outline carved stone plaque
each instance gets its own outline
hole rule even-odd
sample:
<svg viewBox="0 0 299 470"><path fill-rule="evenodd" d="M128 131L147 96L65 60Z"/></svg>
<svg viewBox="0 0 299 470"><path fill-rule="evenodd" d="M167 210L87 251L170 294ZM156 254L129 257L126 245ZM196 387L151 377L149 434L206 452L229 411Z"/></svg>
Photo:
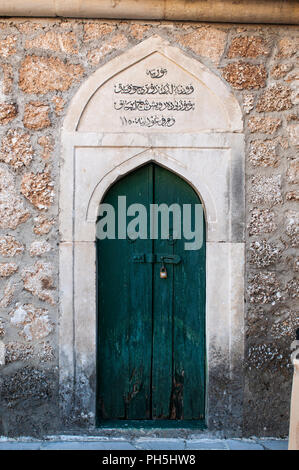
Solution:
<svg viewBox="0 0 299 470"><path fill-rule="evenodd" d="M218 97L197 77L159 52L155 52L131 66L118 73L100 87L88 103L84 111L77 130L87 132L176 132L180 131L187 132L201 131L205 129L223 129L227 121L227 115Z"/></svg>

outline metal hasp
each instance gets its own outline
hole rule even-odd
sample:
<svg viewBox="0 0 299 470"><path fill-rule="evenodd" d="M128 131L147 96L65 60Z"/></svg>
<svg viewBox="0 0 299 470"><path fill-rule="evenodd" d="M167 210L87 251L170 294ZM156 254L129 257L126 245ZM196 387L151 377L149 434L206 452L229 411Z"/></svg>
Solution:
<svg viewBox="0 0 299 470"><path fill-rule="evenodd" d="M177 264L181 262L181 258L179 255L157 254L156 253L157 262L167 263L172 264Z"/></svg>
<svg viewBox="0 0 299 470"><path fill-rule="evenodd" d="M159 262L170 264L177 264L181 262L181 258L179 255L163 254L151 254L153 253L146 254L142 253L144 254L137 254L133 256L133 262L138 263L161 263Z"/></svg>

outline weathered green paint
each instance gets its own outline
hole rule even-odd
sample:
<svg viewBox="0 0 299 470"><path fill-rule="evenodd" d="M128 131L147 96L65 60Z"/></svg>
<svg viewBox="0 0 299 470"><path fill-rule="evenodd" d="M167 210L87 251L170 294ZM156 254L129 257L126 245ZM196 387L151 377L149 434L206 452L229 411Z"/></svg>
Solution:
<svg viewBox="0 0 299 470"><path fill-rule="evenodd" d="M205 242L200 250L184 250L185 240L162 240L159 233L158 239L154 240L105 239L97 242L98 258L98 308L97 415L100 422L110 420L158 420L162 423L172 420L203 420L205 405ZM127 206L133 203L140 203L148 207L148 226L149 224L149 204L199 204L200 200L192 188L178 176L155 164L148 164L119 180L107 193L103 202L113 205L117 211L117 198L121 195L127 196ZM175 255L175 263L166 263L167 279L160 279L160 269L162 265L156 258L162 254Z"/></svg>

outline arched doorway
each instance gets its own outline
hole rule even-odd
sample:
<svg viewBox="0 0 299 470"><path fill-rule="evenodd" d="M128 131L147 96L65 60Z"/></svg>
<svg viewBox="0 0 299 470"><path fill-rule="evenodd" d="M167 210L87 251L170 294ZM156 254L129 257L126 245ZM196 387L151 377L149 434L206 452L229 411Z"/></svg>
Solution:
<svg viewBox="0 0 299 470"><path fill-rule="evenodd" d="M208 68L159 37L151 37L101 67L84 82L72 100L61 131L62 153L60 173L59 214L60 245L59 283L60 315L59 338L59 385L61 400L61 417L67 426L70 421L88 429L96 424L96 378L97 314L96 223L99 205L110 187L131 171L153 161L187 181L202 199L205 208L206 224L206 400L206 423L209 429L240 429L242 421L242 397L244 386L242 363L244 355L244 228L245 224L244 201L245 174L244 169L244 140L241 109L234 95L218 76L212 73ZM118 92L120 83L135 83L141 76L147 81L146 71L155 65L168 69L167 80L176 83L180 80L195 89L196 101L191 123L184 112L172 127L118 127L111 110L115 87Z"/></svg>
<svg viewBox="0 0 299 470"><path fill-rule="evenodd" d="M201 204L199 197L188 183L172 172L154 163L149 163L128 174L113 185L106 194L102 202L114 208L115 222L115 233L105 233L111 238L97 239L98 293L97 380L97 416L100 423L106 420L204 420L205 410L205 237L204 217ZM123 203L128 216L125 226L129 223L126 235L121 225L124 218ZM99 218L108 230L107 207ZM157 213L157 219L150 208L155 206L165 210L164 215ZM166 233L162 232L163 216L169 221ZM134 224L141 238L131 233ZM142 214L145 227L140 227ZM144 206L143 213L137 204Z"/></svg>

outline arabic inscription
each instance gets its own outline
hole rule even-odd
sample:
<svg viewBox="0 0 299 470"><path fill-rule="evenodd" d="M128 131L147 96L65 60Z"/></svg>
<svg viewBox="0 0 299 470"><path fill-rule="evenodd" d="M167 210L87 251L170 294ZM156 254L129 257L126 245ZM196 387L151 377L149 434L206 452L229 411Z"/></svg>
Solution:
<svg viewBox="0 0 299 470"><path fill-rule="evenodd" d="M176 124L176 113L187 113L190 111L195 111L195 100L191 98L194 93L194 87L191 83L183 84L175 83L172 81L166 81L166 76L168 72L167 68L163 67L154 67L146 70L145 74L153 81L143 84L122 82L114 84L114 110L127 114L120 114L119 118L122 126L134 126L150 128L155 127L170 128ZM142 114L134 115L134 111ZM166 116L163 112L167 112Z"/></svg>

